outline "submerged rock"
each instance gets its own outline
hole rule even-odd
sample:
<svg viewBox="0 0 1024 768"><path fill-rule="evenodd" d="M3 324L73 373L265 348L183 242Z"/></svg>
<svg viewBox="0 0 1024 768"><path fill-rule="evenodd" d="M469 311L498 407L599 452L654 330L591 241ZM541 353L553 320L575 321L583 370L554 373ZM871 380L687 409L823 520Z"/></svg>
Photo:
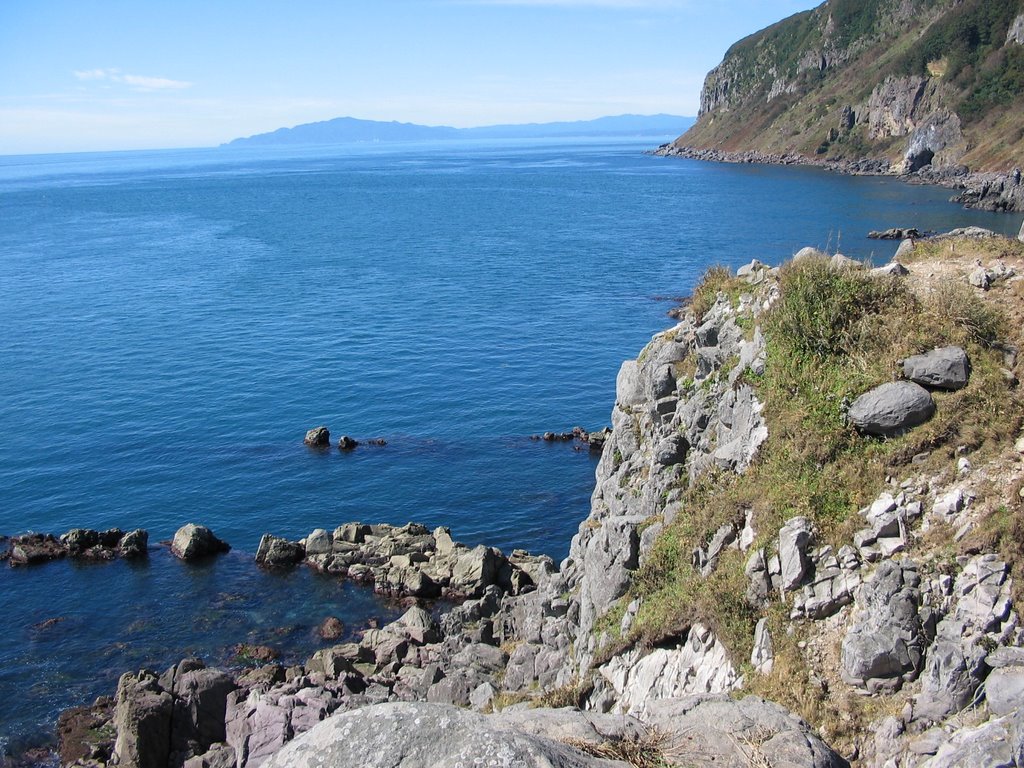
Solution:
<svg viewBox="0 0 1024 768"><path fill-rule="evenodd" d="M9 559L11 566L33 565L65 557L67 553L66 548L52 534L25 534L27 535L12 537L9 553Z"/></svg>

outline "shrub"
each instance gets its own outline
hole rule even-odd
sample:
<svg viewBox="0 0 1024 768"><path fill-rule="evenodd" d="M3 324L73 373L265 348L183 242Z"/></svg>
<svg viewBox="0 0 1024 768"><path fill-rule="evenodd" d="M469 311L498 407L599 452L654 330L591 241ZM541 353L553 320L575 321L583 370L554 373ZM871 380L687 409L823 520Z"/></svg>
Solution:
<svg viewBox="0 0 1024 768"><path fill-rule="evenodd" d="M859 270L835 267L824 257L808 257L786 265L781 274L781 294L768 319L768 330L773 341L788 352L803 357L827 358L849 353L860 335L858 326L863 317L879 313L910 300L903 283L895 278L879 279Z"/></svg>

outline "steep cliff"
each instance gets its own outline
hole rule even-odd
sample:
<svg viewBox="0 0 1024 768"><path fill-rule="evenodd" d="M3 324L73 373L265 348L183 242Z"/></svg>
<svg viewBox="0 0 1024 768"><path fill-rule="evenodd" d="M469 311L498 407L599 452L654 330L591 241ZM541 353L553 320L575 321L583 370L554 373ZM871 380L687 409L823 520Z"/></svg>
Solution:
<svg viewBox="0 0 1024 768"><path fill-rule="evenodd" d="M674 144L696 149L800 156L817 161L855 161L866 157L886 161L894 170L912 172L928 165L946 169L963 165L974 171L1006 171L1024 164L1024 138L1019 119L1024 102L1024 4L1017 0L829 0L813 10L792 16L733 45L704 81L698 123Z"/></svg>

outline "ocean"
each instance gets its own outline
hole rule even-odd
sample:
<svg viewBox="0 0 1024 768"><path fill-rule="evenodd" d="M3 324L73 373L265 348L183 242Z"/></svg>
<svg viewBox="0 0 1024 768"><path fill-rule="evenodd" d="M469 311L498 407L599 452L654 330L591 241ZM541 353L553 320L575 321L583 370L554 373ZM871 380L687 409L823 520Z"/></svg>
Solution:
<svg viewBox="0 0 1024 768"><path fill-rule="evenodd" d="M1016 235L1021 217L965 211L947 202L950 191L870 177L842 177L815 169L711 164L644 155L656 141L517 141L268 150L213 149L0 158L0 534L64 531L72 527L149 529L151 550L147 563L56 563L25 569L0 568L0 753L47 740L60 709L112 693L121 672L146 667L161 670L186 654L229 664L236 643L273 645L287 662L300 662L321 644L314 630L325 616L340 616L350 637L374 618L386 621L401 610L363 589L305 571L263 573L251 559L264 532L293 538L350 521L449 525L456 540L565 556L570 538L587 512L597 457L573 444L530 440L531 434L607 425L618 366L671 321L665 314L711 264L738 267L754 258L776 264L806 244L884 263L897 244L866 239L867 231L903 225L938 231L973 224ZM187 521L205 524L234 547L230 554L201 565L180 564L159 544ZM320 424L358 439L383 438L387 445L319 452L302 445L304 431Z"/></svg>

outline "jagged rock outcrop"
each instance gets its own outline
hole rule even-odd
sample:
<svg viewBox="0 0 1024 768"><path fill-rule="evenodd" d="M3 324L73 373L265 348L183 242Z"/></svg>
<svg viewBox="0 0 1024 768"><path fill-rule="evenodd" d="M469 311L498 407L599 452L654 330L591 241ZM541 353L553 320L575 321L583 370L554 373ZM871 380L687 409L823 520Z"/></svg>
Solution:
<svg viewBox="0 0 1024 768"><path fill-rule="evenodd" d="M606 684L591 700L614 701L610 711L617 713L635 713L642 710L648 702L663 699L674 699L696 694L726 692L740 684L740 677L731 661L729 653L709 629L695 623L676 645L657 648L645 654L636 648L618 655L598 669L601 677Z"/></svg>
<svg viewBox="0 0 1024 768"><path fill-rule="evenodd" d="M927 639L919 614L920 600L920 579L916 565L910 561L884 560L861 590L857 600L859 614L842 642L842 678L851 685L863 686L871 693L896 690L904 683L915 679L920 672Z"/></svg>
<svg viewBox="0 0 1024 768"><path fill-rule="evenodd" d="M11 566L34 565L67 557L77 560L96 561L110 561L117 558L132 559L146 556L148 551L148 533L140 528L126 533L117 528L100 531L92 529L74 528L58 537L51 534L30 533L13 537L0 543L6 544L5 551L0 552L0 561L7 560Z"/></svg>

